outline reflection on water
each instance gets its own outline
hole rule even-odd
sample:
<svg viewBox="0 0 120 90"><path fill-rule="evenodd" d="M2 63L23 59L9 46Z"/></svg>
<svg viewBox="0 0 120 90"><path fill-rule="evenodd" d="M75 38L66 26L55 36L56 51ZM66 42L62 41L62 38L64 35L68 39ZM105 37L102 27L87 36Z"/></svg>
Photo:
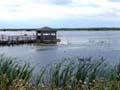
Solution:
<svg viewBox="0 0 120 90"><path fill-rule="evenodd" d="M98 58L103 57L113 63L118 62L120 58L120 31L97 31L99 32L93 31L62 31L60 32L59 30L58 34L58 38L62 39L61 40L61 42L57 44L59 45L49 46L42 46L30 45L26 45L10 46L11 47L6 46L0 47L0 53L4 53L9 56L14 56L19 58L24 61L32 64L33 65L38 65L38 68L40 65L44 65L52 62L55 60L59 60L63 58L67 58L82 57L87 57Z"/></svg>
<svg viewBox="0 0 120 90"><path fill-rule="evenodd" d="M78 46L76 47L81 46L79 47L83 46L87 46L89 49L89 45L90 46L98 47L99 45L99 48L103 47L107 47L111 48L111 47L115 49L119 49L120 47L119 48L120 42L120 34L119 36L120 32L118 31L79 31L81 32L77 31L75 32L65 32L62 34L61 32L60 37L62 42L60 42L60 44L74 46Z"/></svg>
<svg viewBox="0 0 120 90"><path fill-rule="evenodd" d="M111 43L112 42L108 39L103 39L97 38L99 39L89 39L89 42L87 42L91 44L100 45L100 46L103 45L110 45Z"/></svg>
<svg viewBox="0 0 120 90"><path fill-rule="evenodd" d="M93 45L100 46L104 46L108 45L107 46L112 44L110 43L112 43L110 39L103 38L105 39L97 38L91 38L84 40L85 39L81 40L83 39L79 40L75 39L77 40L68 39L70 40L61 39L63 40L59 43L57 44L64 45L76 45L74 46L78 45L82 45L80 46L85 45Z"/></svg>
<svg viewBox="0 0 120 90"><path fill-rule="evenodd" d="M54 46L41 46L41 47L34 49L37 51L44 51L55 50L58 48Z"/></svg>

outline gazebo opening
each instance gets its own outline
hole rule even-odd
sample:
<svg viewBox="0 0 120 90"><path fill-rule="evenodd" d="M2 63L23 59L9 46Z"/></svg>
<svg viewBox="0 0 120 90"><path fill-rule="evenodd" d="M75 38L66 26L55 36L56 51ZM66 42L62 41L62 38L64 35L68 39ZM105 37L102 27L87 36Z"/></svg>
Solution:
<svg viewBox="0 0 120 90"><path fill-rule="evenodd" d="M38 42L48 44L57 43L57 30L55 30L51 28L47 27L43 27L43 28L37 30L36 33L36 37Z"/></svg>

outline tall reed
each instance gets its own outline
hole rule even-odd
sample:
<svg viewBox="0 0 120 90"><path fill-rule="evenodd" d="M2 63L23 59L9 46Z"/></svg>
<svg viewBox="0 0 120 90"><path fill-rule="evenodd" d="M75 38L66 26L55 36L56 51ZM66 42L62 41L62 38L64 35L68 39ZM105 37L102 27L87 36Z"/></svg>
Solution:
<svg viewBox="0 0 120 90"><path fill-rule="evenodd" d="M98 59L99 60L94 60L91 58L69 58L67 59L65 58L54 63L43 67L40 67L39 74L35 76L32 75L34 75L33 72L34 68L31 68L29 64L22 64L17 63L15 58L12 58L1 55L0 58L0 90L120 90L120 63L119 63L115 65L110 65L107 61L102 58Z"/></svg>

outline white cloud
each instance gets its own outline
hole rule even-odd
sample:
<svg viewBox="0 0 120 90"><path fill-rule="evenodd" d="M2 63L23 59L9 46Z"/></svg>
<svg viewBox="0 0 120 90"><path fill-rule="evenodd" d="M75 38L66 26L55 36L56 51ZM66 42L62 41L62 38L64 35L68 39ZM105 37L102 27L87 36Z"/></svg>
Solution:
<svg viewBox="0 0 120 90"><path fill-rule="evenodd" d="M57 19L72 18L80 18L84 17L89 18L97 17L101 16L106 18L103 19L109 18L110 19L111 17L116 18L120 18L120 2L113 2L109 0L0 0L0 19L7 20L13 20L36 19L53 19Z"/></svg>
<svg viewBox="0 0 120 90"><path fill-rule="evenodd" d="M45 3L51 4L62 5L66 5L72 3L72 0L31 0L32 3L43 3L47 4Z"/></svg>
<svg viewBox="0 0 120 90"><path fill-rule="evenodd" d="M89 7L75 7L67 6L63 6L51 5L53 6L38 4L30 4L25 6L23 6L21 11L17 12L17 15L21 17L21 15L23 19L25 17L29 18L33 18L31 17L38 18L50 18L55 19L59 18L57 19L66 18L70 18L74 16L75 17L79 17L77 16L82 17L95 15L100 13L102 12L95 9L97 8Z"/></svg>
<svg viewBox="0 0 120 90"><path fill-rule="evenodd" d="M53 5L42 3L43 4L39 3L33 3L29 2L26 0L26 3L25 0L23 2L22 0L18 2L18 0L12 0L11 2L5 1L1 1L0 12L1 12L0 17L1 18L13 19L16 18L14 19L19 18L58 18L63 17L70 14L70 15L72 14L76 15L74 14L78 15L81 14L85 15L83 14L87 14L89 13L90 15L91 11L93 14L93 8L92 11L90 7L90 9L87 7L73 7L61 6ZM83 10L82 12L80 11Z"/></svg>

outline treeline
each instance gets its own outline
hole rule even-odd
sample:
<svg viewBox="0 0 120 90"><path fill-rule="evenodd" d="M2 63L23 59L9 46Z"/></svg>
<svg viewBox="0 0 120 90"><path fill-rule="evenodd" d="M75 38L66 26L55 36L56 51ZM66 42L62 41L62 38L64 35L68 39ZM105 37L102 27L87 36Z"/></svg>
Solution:
<svg viewBox="0 0 120 90"><path fill-rule="evenodd" d="M119 31L120 29L120 28L114 28L104 27L96 28L92 27L94 28L55 28L55 30L62 31Z"/></svg>

